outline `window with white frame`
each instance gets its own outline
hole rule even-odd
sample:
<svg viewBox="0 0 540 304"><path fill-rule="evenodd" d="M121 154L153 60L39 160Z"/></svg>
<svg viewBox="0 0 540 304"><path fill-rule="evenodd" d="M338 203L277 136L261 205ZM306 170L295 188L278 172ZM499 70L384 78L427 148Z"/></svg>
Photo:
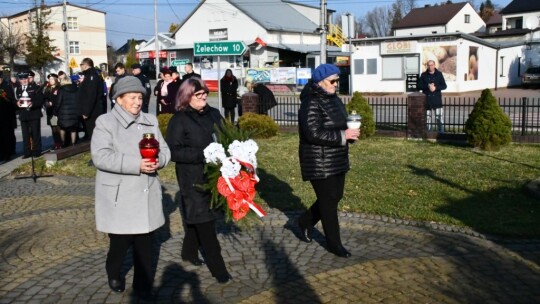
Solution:
<svg viewBox="0 0 540 304"><path fill-rule="evenodd" d="M469 14L465 14L465 20L464 20L466 24L470 23L470 15Z"/></svg>
<svg viewBox="0 0 540 304"><path fill-rule="evenodd" d="M68 17L67 20L68 21L67 26L69 30L77 30L79 29L78 24L78 17Z"/></svg>
<svg viewBox="0 0 540 304"><path fill-rule="evenodd" d="M370 75L376 75L377 73L377 59L368 59L366 60L367 66L367 74Z"/></svg>
<svg viewBox="0 0 540 304"><path fill-rule="evenodd" d="M77 41L70 41L69 44L69 53L72 54L80 54L80 49L79 42Z"/></svg>

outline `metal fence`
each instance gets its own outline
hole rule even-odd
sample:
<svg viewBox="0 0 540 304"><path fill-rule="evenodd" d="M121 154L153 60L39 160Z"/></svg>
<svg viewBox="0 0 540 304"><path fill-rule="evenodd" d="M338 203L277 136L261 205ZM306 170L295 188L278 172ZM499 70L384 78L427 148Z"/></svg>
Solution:
<svg viewBox="0 0 540 304"><path fill-rule="evenodd" d="M540 98L502 98L498 99L499 105L508 116L512 123L512 133L514 141L525 142L540 142ZM377 131L405 131L407 128L407 97L378 97L368 96L366 98L373 111ZM443 97L445 133L462 134L467 120L478 98L470 97ZM271 109L269 113L280 126L297 126L297 113L300 106L300 99L296 96L281 96L277 98L278 105ZM348 104L350 97L342 97L343 102Z"/></svg>

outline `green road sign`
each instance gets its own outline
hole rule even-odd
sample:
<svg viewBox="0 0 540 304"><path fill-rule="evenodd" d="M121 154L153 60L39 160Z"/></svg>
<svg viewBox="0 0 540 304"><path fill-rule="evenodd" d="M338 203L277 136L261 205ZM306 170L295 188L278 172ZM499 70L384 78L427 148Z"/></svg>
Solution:
<svg viewBox="0 0 540 304"><path fill-rule="evenodd" d="M172 60L171 63L172 66L177 66L184 65L190 62L189 61L188 59L175 59L177 60Z"/></svg>
<svg viewBox="0 0 540 304"><path fill-rule="evenodd" d="M194 56L199 56L236 55L242 55L246 49L246 45L241 41L217 41L213 42L194 42Z"/></svg>

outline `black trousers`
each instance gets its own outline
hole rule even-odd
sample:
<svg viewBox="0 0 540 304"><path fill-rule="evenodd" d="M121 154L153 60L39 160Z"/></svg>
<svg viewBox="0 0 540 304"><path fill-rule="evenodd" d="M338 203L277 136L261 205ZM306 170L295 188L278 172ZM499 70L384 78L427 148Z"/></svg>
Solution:
<svg viewBox="0 0 540 304"><path fill-rule="evenodd" d="M215 226L215 221L210 221L210 222L195 224L186 224L185 230L186 228L181 255L182 259L187 260L198 258L198 253L199 247L203 249L205 261L212 275L215 277L228 274L221 252L221 248L217 236Z"/></svg>
<svg viewBox="0 0 540 304"><path fill-rule="evenodd" d="M41 146L41 124L40 126L41 120L39 119L32 119L34 120L21 121L21 128L23 140L23 154L26 156L34 155L35 157L40 156L42 147Z"/></svg>
<svg viewBox="0 0 540 304"><path fill-rule="evenodd" d="M121 280L121 271L124 260L130 247L133 247L133 262L134 270L133 289L143 291L150 291L153 285L154 275L152 269L152 263L153 241L154 239L153 232L143 234L123 235L113 234L109 234L110 242L109 251L107 255L106 266L107 275L111 279Z"/></svg>
<svg viewBox="0 0 540 304"><path fill-rule="evenodd" d="M325 179L310 181L314 189L317 199L315 203L299 218L299 223L304 227L310 227L316 225L320 220L322 223L323 229L329 249L334 249L338 250L342 245L340 235L340 230L337 212L338 203L343 196L345 180L345 174L331 176Z"/></svg>
<svg viewBox="0 0 540 304"><path fill-rule="evenodd" d="M233 122L234 124L235 114L235 109L234 107L232 108L224 108L224 114L225 118L227 118L229 117L232 123Z"/></svg>

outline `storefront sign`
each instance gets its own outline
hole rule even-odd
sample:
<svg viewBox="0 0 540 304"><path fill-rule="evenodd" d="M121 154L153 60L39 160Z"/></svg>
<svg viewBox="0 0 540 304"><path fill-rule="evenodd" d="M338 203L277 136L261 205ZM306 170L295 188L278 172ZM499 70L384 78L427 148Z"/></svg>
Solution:
<svg viewBox="0 0 540 304"><path fill-rule="evenodd" d="M228 29L226 28L223 28L219 29L210 29L209 32L209 41L221 41L228 40Z"/></svg>
<svg viewBox="0 0 540 304"><path fill-rule="evenodd" d="M381 45L381 55L402 54L418 53L417 46L417 42L415 41L393 41L391 42L382 42Z"/></svg>
<svg viewBox="0 0 540 304"><path fill-rule="evenodd" d="M147 51L145 52L137 52L135 55L136 59L154 59L155 57L155 51ZM162 58L166 59L167 57L167 52L165 51L160 51L159 53L159 57Z"/></svg>
<svg viewBox="0 0 540 304"><path fill-rule="evenodd" d="M279 68L253 68L247 69L246 74L246 80L253 82L259 83L261 82L265 83L282 84L295 84L296 80L296 68L292 67L283 67Z"/></svg>

